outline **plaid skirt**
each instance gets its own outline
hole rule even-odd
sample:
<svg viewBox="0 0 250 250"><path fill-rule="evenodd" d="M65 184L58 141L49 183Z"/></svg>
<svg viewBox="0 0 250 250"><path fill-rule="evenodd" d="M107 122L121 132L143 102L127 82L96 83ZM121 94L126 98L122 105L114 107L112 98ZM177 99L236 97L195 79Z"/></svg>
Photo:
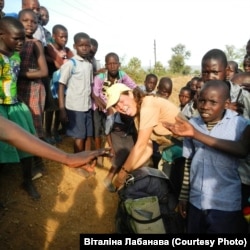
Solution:
<svg viewBox="0 0 250 250"><path fill-rule="evenodd" d="M46 95L44 84L43 85L42 81L37 82L32 81L28 82L20 82L18 85L18 98L26 104L29 108L31 112L33 119L33 120L37 135L40 138L44 137L43 121L43 117L45 105L45 101Z"/></svg>

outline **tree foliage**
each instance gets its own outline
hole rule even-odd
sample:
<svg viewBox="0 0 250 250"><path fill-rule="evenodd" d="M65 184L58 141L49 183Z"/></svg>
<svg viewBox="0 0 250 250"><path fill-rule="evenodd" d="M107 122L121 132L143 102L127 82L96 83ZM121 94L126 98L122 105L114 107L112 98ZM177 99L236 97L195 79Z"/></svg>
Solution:
<svg viewBox="0 0 250 250"><path fill-rule="evenodd" d="M127 65L122 65L121 69L125 71L137 84L143 84L147 74L152 73L156 74L160 78L164 76L168 76L170 77L174 75L191 75L189 74L199 75L200 72L198 70L194 70L188 65L184 61L189 59L191 55L191 52L187 50L185 45L181 44L177 44L176 46L171 49L173 53L170 60L168 62L168 66L166 69L161 62L157 61L154 66L147 69L143 69L141 64L141 60L135 57L131 58ZM239 49L232 45L225 45L225 52L228 60L233 60L237 62L241 68L244 56L246 52L245 46ZM124 62L124 58L122 58L121 62Z"/></svg>
<svg viewBox="0 0 250 250"><path fill-rule="evenodd" d="M191 69L190 65L188 68L185 64L185 60L189 59L191 55L191 52L186 50L186 49L185 45L181 44L179 44L172 48L172 52L174 53L169 61L168 60L169 66L169 71L175 74L182 74L186 75L191 73Z"/></svg>
<svg viewBox="0 0 250 250"><path fill-rule="evenodd" d="M235 61L240 64L243 60L244 57L246 53L246 51L245 47L239 48L241 49L235 49L237 48L233 45L225 45L225 51L224 51L226 55L228 60L230 61L232 61L230 60Z"/></svg>

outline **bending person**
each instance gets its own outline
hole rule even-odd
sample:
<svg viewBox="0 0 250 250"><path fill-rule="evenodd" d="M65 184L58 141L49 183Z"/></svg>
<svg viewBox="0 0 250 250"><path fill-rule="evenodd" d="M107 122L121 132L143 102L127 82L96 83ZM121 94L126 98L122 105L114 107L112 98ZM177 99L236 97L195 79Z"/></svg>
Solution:
<svg viewBox="0 0 250 250"><path fill-rule="evenodd" d="M165 136L172 136L171 132L167 130L162 126L162 122L167 121L171 123L174 121L179 112L178 107L167 99L160 97L151 95L147 95L137 88L133 89L133 90L121 83L116 83L107 90L107 109L113 107L118 112L133 117L138 134L137 139L121 169L114 180L113 184L119 189L123 186L129 173L134 170L147 164L153 153L153 140L160 145L169 146L173 144L169 138Z"/></svg>

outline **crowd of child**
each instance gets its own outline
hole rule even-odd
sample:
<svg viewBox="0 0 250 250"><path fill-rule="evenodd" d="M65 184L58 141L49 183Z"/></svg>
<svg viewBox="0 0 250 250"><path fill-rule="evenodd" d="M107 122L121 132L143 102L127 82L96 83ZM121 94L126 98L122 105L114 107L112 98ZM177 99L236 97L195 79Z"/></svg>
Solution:
<svg viewBox="0 0 250 250"><path fill-rule="evenodd" d="M250 154L232 148L210 143L216 138L222 140L239 141L249 128L250 108L250 94L244 77L236 83L233 79L241 72L236 61L228 61L224 52L218 49L212 49L205 54L201 62L201 75L193 77L179 91L179 107L168 100L172 93L173 85L172 79L166 76L158 80L158 76L152 73L147 74L143 85L139 85L133 81L127 73L120 69L119 56L112 51L105 56L105 68L98 68L95 56L98 49L98 42L86 33L80 32L74 35L74 52L66 46L68 41L68 29L60 24L53 25L52 33L44 27L49 21L49 13L46 7L40 5L38 0L22 0L22 8L16 17L11 17L3 12L4 1L0 1L0 64L2 71L0 86L0 115L15 123L39 139L44 147L47 141L49 149L63 140L63 134L73 138L73 150L76 156L81 152L90 152L94 146L95 158L92 165L102 166L107 152L102 150L106 141L109 145L112 156L110 169L104 180L104 185L112 193L123 186L129 172L146 164L151 160L153 168L160 168L164 154L173 156L175 142L169 138L171 131L183 137L180 141L181 151L176 158L167 157L166 163L172 166L181 158L186 160L180 161L182 170L178 209L183 217L187 218L187 233L238 233L247 232L246 221L243 216L243 212L250 207ZM23 173L23 189L34 199L39 199L40 195L33 184L35 163L35 156L46 157L23 147L28 153L18 150L23 148L4 138L11 145L0 141L0 163L21 162ZM178 129L184 118L192 124L194 131L199 131L199 137L191 137ZM243 72L250 72L250 39L246 47L246 55L243 60ZM53 97L51 91L51 79L60 70L58 84L58 97ZM94 167L74 168L77 173L86 177L95 173ZM183 119L178 118L174 125L175 118L181 112ZM54 156L49 159L58 160Z"/></svg>

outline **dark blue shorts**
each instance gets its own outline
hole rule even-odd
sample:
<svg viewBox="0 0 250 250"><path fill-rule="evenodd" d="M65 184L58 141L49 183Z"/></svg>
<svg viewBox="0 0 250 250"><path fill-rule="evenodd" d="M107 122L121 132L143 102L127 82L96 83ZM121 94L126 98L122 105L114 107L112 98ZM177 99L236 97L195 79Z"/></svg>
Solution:
<svg viewBox="0 0 250 250"><path fill-rule="evenodd" d="M189 204L188 213L188 221L187 232L190 233L196 233L194 234L201 233L247 233L247 225L246 221L243 216L242 210L236 211L223 211L211 209L207 210L201 210L197 208L191 204Z"/></svg>
<svg viewBox="0 0 250 250"><path fill-rule="evenodd" d="M66 126L66 134L71 137L79 139L86 139L86 137L92 137L93 135L93 126L92 115L92 111L91 109L88 111L84 112L80 111L66 110L69 122Z"/></svg>

